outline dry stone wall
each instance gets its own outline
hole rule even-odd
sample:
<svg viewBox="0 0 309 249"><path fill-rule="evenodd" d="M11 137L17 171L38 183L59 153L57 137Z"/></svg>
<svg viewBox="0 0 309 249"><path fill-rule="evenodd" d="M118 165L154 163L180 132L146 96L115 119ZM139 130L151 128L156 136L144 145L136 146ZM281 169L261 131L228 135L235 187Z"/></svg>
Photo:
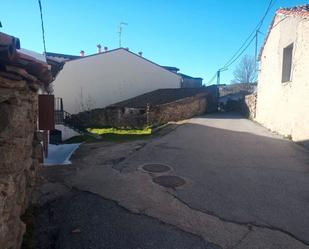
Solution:
<svg viewBox="0 0 309 249"><path fill-rule="evenodd" d="M70 121L73 124L79 123L82 128L88 128L92 127L99 128L104 127L133 128L142 128L146 126L157 126L173 121L177 121L189 118L206 113L208 110L208 106L211 111L215 110L214 104L215 106L217 104L212 97L212 96L207 93L203 93L194 96L185 98L161 105L149 106L149 110L147 112L147 108L132 108L112 106L110 107L84 112L72 116Z"/></svg>
<svg viewBox="0 0 309 249"><path fill-rule="evenodd" d="M150 111L149 116L149 121L151 125L156 126L161 125L167 123L171 121L177 121L187 119L197 115L205 114L207 109L207 105L206 94L198 96L185 98L185 99L162 105L153 107Z"/></svg>
<svg viewBox="0 0 309 249"><path fill-rule="evenodd" d="M17 76L8 78L0 75L0 154L1 158L0 167L0 249L16 248L20 248L23 234L25 230L25 224L21 221L20 217L24 212L29 201L31 190L35 183L38 175L38 172L42 158L42 149L40 141L40 134L36 132L37 122L37 86L28 82Z"/></svg>
<svg viewBox="0 0 309 249"><path fill-rule="evenodd" d="M256 109L257 97L257 93L252 93L254 94L246 95L245 97L241 103L241 112L247 117L251 119L255 119L256 115Z"/></svg>
<svg viewBox="0 0 309 249"><path fill-rule="evenodd" d="M82 112L78 114L72 115L72 117L67 121L71 126L75 126L76 124L82 128L89 128L94 127L98 128L107 127L130 128L140 128L145 126L147 118L146 117L146 110L139 108L114 107L113 107L106 108L96 109L90 111Z"/></svg>

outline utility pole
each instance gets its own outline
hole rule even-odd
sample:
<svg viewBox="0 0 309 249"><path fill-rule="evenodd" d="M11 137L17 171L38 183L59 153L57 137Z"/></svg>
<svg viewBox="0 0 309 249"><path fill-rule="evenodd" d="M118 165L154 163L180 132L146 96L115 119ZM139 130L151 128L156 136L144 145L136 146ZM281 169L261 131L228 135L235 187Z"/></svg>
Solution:
<svg viewBox="0 0 309 249"><path fill-rule="evenodd" d="M221 72L228 70L228 68L222 68L218 70L217 73L217 85L221 84L220 83L220 80Z"/></svg>
<svg viewBox="0 0 309 249"><path fill-rule="evenodd" d="M256 30L255 39L255 62L254 67L255 65L255 71L257 68L257 59L258 61L257 54L258 40L258 38L259 30Z"/></svg>
<svg viewBox="0 0 309 249"><path fill-rule="evenodd" d="M122 22L119 24L119 32L118 30L119 38L119 48L123 47L122 46L122 35L123 27L124 25L128 25L128 23Z"/></svg>
<svg viewBox="0 0 309 249"><path fill-rule="evenodd" d="M217 85L221 84L220 83L220 70L218 70L217 73Z"/></svg>
<svg viewBox="0 0 309 249"><path fill-rule="evenodd" d="M260 29L256 30L255 39L255 69L257 69L258 54L258 36L261 32L261 34L263 33L258 30Z"/></svg>
<svg viewBox="0 0 309 249"><path fill-rule="evenodd" d="M255 39L255 63L257 60L257 53L258 39L258 32L260 31L256 30Z"/></svg>

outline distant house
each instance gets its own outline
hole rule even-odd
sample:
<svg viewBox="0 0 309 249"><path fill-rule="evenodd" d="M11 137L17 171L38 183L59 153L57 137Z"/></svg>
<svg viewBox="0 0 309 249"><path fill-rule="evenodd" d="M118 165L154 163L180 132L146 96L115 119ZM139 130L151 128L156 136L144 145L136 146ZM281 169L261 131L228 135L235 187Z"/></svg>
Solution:
<svg viewBox="0 0 309 249"><path fill-rule="evenodd" d="M203 86L203 79L199 77L192 77L188 75L181 73L177 72L180 70L178 68L169 66L162 66L166 69L172 72L176 73L180 75L182 79L181 83L181 87L184 88L198 88Z"/></svg>
<svg viewBox="0 0 309 249"><path fill-rule="evenodd" d="M182 79L180 75L165 68L159 65L125 49L120 48L87 56L74 56L52 53L47 53L47 58L55 58L66 62L62 70L59 74L54 82L54 93L56 97L63 99L64 110L73 114L90 109L101 108L154 90L168 88L180 88Z"/></svg>
<svg viewBox="0 0 309 249"><path fill-rule="evenodd" d="M174 73L178 73L178 72L180 69L176 67L168 66L161 66L164 68Z"/></svg>
<svg viewBox="0 0 309 249"><path fill-rule="evenodd" d="M202 83L203 79L199 77L192 77L185 74L179 73L179 76L180 74L182 78L182 82L181 87L184 88L197 88L202 87Z"/></svg>
<svg viewBox="0 0 309 249"><path fill-rule="evenodd" d="M258 80L257 103L257 108L256 117L257 121L274 131L291 137L296 141L309 142L309 5L296 7L277 10L272 22L266 39L260 54L260 71Z"/></svg>

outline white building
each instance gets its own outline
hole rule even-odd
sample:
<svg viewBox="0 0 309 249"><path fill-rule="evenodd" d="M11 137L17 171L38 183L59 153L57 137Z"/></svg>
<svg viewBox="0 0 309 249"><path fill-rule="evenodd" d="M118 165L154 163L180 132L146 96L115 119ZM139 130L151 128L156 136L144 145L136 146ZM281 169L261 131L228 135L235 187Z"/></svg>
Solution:
<svg viewBox="0 0 309 249"><path fill-rule="evenodd" d="M62 70L57 77L53 84L55 96L63 99L64 110L72 114L91 109L104 107L154 90L166 88L181 88L181 76L176 73L172 72L161 66L127 50L127 49L120 48L83 57L62 55L61 54L47 53L47 57L63 58L66 62Z"/></svg>
<svg viewBox="0 0 309 249"><path fill-rule="evenodd" d="M278 10L274 18L260 55L260 72L258 81L257 104L256 120L272 130L284 135L289 136L295 141L309 144L309 5L298 7Z"/></svg>

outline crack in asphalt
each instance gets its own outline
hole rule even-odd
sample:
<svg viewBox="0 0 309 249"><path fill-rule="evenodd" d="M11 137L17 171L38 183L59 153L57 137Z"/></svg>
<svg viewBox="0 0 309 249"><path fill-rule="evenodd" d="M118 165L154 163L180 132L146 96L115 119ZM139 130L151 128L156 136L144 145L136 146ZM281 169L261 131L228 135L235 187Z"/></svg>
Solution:
<svg viewBox="0 0 309 249"><path fill-rule="evenodd" d="M244 241L252 231L253 230L249 230L248 232L244 234L244 235L240 240L230 247L226 249L234 249L235 248L243 242L241 241Z"/></svg>
<svg viewBox="0 0 309 249"><path fill-rule="evenodd" d="M247 238L252 231L253 227L267 229L273 231L282 233L292 238L305 245L309 245L309 243L299 238L293 234L289 232L282 229L266 225L261 225L253 223L239 222L234 220L230 220L222 217L210 211L198 209L193 207L188 203L167 189L163 192L165 192L190 209L194 211L197 211L217 218L223 222L226 222L239 225L241 226L245 226L248 230L239 241L238 241L227 249L231 249L235 248L240 245L243 240ZM72 191L76 191L94 194L103 199L112 201L125 210L133 214L149 217L161 222L163 224L172 226L184 232L197 236L207 243L210 243L204 239L201 235L185 230L178 226L171 223L165 222L161 220L157 217L152 216L147 214L146 211L149 208L141 209L137 209L137 212L132 211L119 203L119 201L107 198L103 196L98 193L87 190L81 189L75 186L63 182L59 184L61 184L67 188ZM219 245L213 244L217 247ZM221 246L217 248L222 248ZM54 181L58 183L58 181Z"/></svg>
<svg viewBox="0 0 309 249"><path fill-rule="evenodd" d="M131 156L135 154L137 152L145 147L148 143L144 142L144 143L139 144L134 147L132 151L131 151L125 156L114 159L111 160L112 166L113 169L121 173L126 167L128 166L124 164L120 164L123 162ZM107 163L108 165L108 162Z"/></svg>
<svg viewBox="0 0 309 249"><path fill-rule="evenodd" d="M249 230L234 244L227 248L229 249L233 249L240 245L253 231L253 228L260 229L266 229L272 231L281 233L303 244L304 245L309 246L309 241L304 240L300 238L292 233L283 229L269 225L265 225L257 224L254 222L241 222L225 218L211 211L195 208L190 204L183 200L175 194L167 190L166 192L191 210L199 212L218 218L220 221L233 224L239 225L247 228ZM146 214L148 208L142 209L136 211L132 211L119 203L117 200L109 199L95 192L90 191L81 189L77 187L71 186L66 184L62 184L72 190L93 194L105 200L108 200L113 202L123 209L133 214L148 217L158 221L163 224L171 226L179 230L184 232L198 237L205 241L206 245L212 244L205 240L201 235L185 230L178 226L167 222L162 221L160 218L156 217ZM125 157L120 157L116 159L112 162L111 168L121 173L124 169L128 167L124 161L125 161L138 151L142 150L147 144L152 144L154 139L152 139L131 150ZM169 134L184 124L178 125L168 132ZM213 244L215 246L219 245ZM217 248L222 248L221 246Z"/></svg>
<svg viewBox="0 0 309 249"><path fill-rule="evenodd" d="M206 241L203 237L199 235L185 230L179 227L169 223L163 221L156 217L151 216L145 213L148 208L138 210L138 212L134 212L131 210L127 208L122 205L120 205L118 201L104 197L97 193L90 191L78 188L79 187L72 186L63 182L54 181L50 181L48 182L60 184L66 188L68 192L72 193L72 196L77 196L79 192L80 193L84 193L93 195L104 200L112 202L120 208L125 211L131 214L142 216L155 220L162 224L166 226L170 226L177 230L178 230L196 237L204 241L205 245L214 247L214 249L223 249L219 245ZM50 200L42 205L36 204L39 206L43 206L47 204L50 204L55 203L60 199L64 197L65 196L60 196L56 198L51 200Z"/></svg>
<svg viewBox="0 0 309 249"><path fill-rule="evenodd" d="M122 163L137 152L143 149L149 144L152 144L154 140L158 139L154 137L154 138L149 139L149 141L141 143L128 154L126 156L122 157L112 160L112 167L113 169L118 171L118 172L122 173L124 169L128 167L128 165L123 164L119 164ZM183 124L171 124L161 128L154 132L154 133L158 133L160 136L164 136L173 132L181 126L185 125ZM159 145L154 145L157 146Z"/></svg>
<svg viewBox="0 0 309 249"><path fill-rule="evenodd" d="M80 189L77 187L72 186L70 189L75 192L78 192L90 194L94 195L104 200L112 202L125 211L135 215L142 216L155 220L162 224L166 226L170 226L174 228L175 229L199 238L203 241L204 241L206 246L213 246L217 249L222 249L222 247L216 244L206 241L203 237L199 235L185 230L173 224L168 223L163 221L156 217L151 216L145 213L145 211L149 208L146 208L142 210L138 210L138 212L134 212L127 208L121 205L118 201L111 199L106 198L97 193L91 191ZM65 183L64 186L68 187Z"/></svg>
<svg viewBox="0 0 309 249"><path fill-rule="evenodd" d="M246 222L239 222L234 220L230 220L220 216L221 215L218 215L213 212L196 208L192 207L191 205L180 198L176 195L170 192L168 192L169 194L192 210L198 211L203 213L209 215L213 216L224 222L227 222L243 226L245 226L250 230L248 231L252 231L252 227L267 229L272 230L270 231L280 232L290 237L307 246L309 246L309 242L303 240L290 232L280 228L271 226L258 224L254 223Z"/></svg>

